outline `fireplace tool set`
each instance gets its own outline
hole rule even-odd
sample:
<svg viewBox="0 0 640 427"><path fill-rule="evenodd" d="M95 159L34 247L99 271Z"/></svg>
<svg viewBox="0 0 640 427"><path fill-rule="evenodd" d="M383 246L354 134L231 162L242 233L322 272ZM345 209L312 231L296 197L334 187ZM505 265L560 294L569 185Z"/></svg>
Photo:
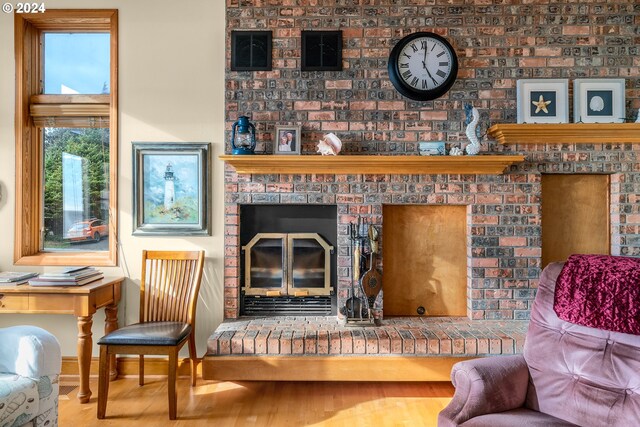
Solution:
<svg viewBox="0 0 640 427"><path fill-rule="evenodd" d="M378 240L379 232L375 225L367 223L365 219L358 218L357 222L349 224L349 236L351 243L351 262L353 273L351 285L349 292L349 297L346 301L345 306L341 308L341 313L346 316L347 322L366 321L370 323L373 321L373 310L375 301L382 287L382 275L376 267L376 258L379 248ZM367 268L367 260L369 263Z"/></svg>

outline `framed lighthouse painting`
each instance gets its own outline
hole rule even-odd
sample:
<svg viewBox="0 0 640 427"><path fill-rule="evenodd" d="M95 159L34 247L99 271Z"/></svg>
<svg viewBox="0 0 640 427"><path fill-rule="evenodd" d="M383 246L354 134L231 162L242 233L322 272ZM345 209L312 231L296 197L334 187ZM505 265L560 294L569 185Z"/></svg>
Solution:
<svg viewBox="0 0 640 427"><path fill-rule="evenodd" d="M210 179L210 143L163 143L133 142L133 235L160 235L164 236L179 235L211 235L209 183Z"/></svg>

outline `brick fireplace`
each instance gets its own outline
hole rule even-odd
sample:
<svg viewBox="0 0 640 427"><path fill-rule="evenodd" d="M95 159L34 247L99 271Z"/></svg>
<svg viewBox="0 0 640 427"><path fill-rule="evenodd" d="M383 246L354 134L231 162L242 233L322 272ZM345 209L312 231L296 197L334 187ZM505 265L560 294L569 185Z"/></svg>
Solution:
<svg viewBox="0 0 640 427"><path fill-rule="evenodd" d="M609 200L610 254L640 256L640 214L639 210L640 178L640 146L636 144L529 144L491 147L497 151L525 153L527 160L501 175L389 175L239 174L226 165L225 226L225 321L209 339L209 356L240 355L391 355L467 357L488 354L508 354L521 351L542 262L542 182L544 176L599 176L608 178L607 194L597 195L603 201ZM242 205L335 205L337 209L337 303L339 308L348 296L352 273L348 227L359 215L380 227L384 255L386 208L396 206L458 206L464 209L466 255L464 259L466 289L463 293L466 315L449 317L387 317L384 313L384 284L382 302L383 326L366 328L344 324L334 317L280 317L260 318L240 316L240 215ZM385 261L382 255L380 262L384 277Z"/></svg>
<svg viewBox="0 0 640 427"><path fill-rule="evenodd" d="M638 181L638 146L634 144L554 145L547 144L542 146L507 147L526 153L527 161L503 175L240 175L227 166L225 245L226 262L225 281L225 318L234 319L239 316L240 260L241 255L239 234L240 206L247 204L313 204L337 206L337 286L338 306L344 305L351 282L348 225L361 216L382 229L381 244L384 249L384 206L391 205L465 206L466 218L466 317L475 320L527 320L541 268L542 243L541 206L541 178L543 174L610 174L610 201L611 254L639 256L637 198L640 185ZM384 256L379 262L384 273Z"/></svg>
<svg viewBox="0 0 640 427"><path fill-rule="evenodd" d="M544 247L543 184L556 182L545 177L590 175L607 178L598 205L604 206L606 251L614 255L640 256L640 143L579 143L569 140L503 145L485 136L482 151L497 154L523 154L526 160L501 174L364 174L360 173L320 174L238 174L232 166L225 164L225 263L224 322L209 341L210 355L375 355L472 356L520 351L542 266ZM344 141L341 156L376 155L415 156L420 141L445 141L448 149L465 141L463 104L468 101L480 110L483 133L491 124L516 122L516 80L523 78L625 77L627 114L640 108L640 64L636 60L638 37L629 30L640 21L640 11L633 3L607 4L590 0L560 5L522 1L485 5L436 0L421 6L410 0L369 1L363 0L291 2L287 1L227 0L227 44L232 30L266 29L273 30L273 71L226 73L226 129L244 113L256 124L259 154L271 154L275 125L302 125L302 155L315 155L315 144L325 133L334 132ZM241 261L240 214L243 205L335 205L337 210L337 306L344 304L352 279L348 226L359 216L381 228L382 255L378 261L384 277L390 271L384 245L393 206L453 207L463 211L462 312L452 317L389 317L382 306L383 327L353 328L330 317L274 318L248 318L240 316ZM457 51L460 65L456 84L441 99L417 103L400 96L389 83L386 68L389 50L400 37L419 30L437 32L447 38ZM303 29L343 30L343 71L300 72L300 34Z"/></svg>

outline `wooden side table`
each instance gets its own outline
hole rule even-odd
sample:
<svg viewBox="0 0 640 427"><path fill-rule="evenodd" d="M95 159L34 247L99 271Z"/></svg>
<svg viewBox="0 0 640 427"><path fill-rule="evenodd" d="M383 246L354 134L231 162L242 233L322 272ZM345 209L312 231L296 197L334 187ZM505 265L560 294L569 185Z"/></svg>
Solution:
<svg viewBox="0 0 640 427"><path fill-rule="evenodd" d="M50 287L22 285L14 286L0 285L0 313L53 314L71 314L76 316L78 321L78 337L77 352L80 380L78 398L81 403L88 403L92 394L89 385L90 366L92 357L92 332L93 314L100 308L104 307L106 315L105 324L105 334L118 329L117 314L117 306L121 296L121 287L124 277L106 277L100 280L82 286ZM117 375L115 360L115 354L110 360L110 377L112 381Z"/></svg>

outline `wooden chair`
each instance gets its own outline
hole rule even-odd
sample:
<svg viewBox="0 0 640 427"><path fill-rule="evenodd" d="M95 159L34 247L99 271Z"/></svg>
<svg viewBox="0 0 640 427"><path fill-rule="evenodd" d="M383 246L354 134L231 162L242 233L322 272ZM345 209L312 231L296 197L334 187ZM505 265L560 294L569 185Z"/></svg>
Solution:
<svg viewBox="0 0 640 427"><path fill-rule="evenodd" d="M188 339L191 370L191 385L195 387L196 381L195 319L197 299L203 271L204 251L143 251L142 275L140 290L140 322L120 328L103 337L98 343L100 347L100 356L97 419L105 419L109 382L109 360L111 355L120 354L139 354L139 385L144 385L144 354L157 355L165 355L169 356L168 385L169 415L170 420L176 419L177 398L176 393L176 380L178 356L179 351Z"/></svg>

